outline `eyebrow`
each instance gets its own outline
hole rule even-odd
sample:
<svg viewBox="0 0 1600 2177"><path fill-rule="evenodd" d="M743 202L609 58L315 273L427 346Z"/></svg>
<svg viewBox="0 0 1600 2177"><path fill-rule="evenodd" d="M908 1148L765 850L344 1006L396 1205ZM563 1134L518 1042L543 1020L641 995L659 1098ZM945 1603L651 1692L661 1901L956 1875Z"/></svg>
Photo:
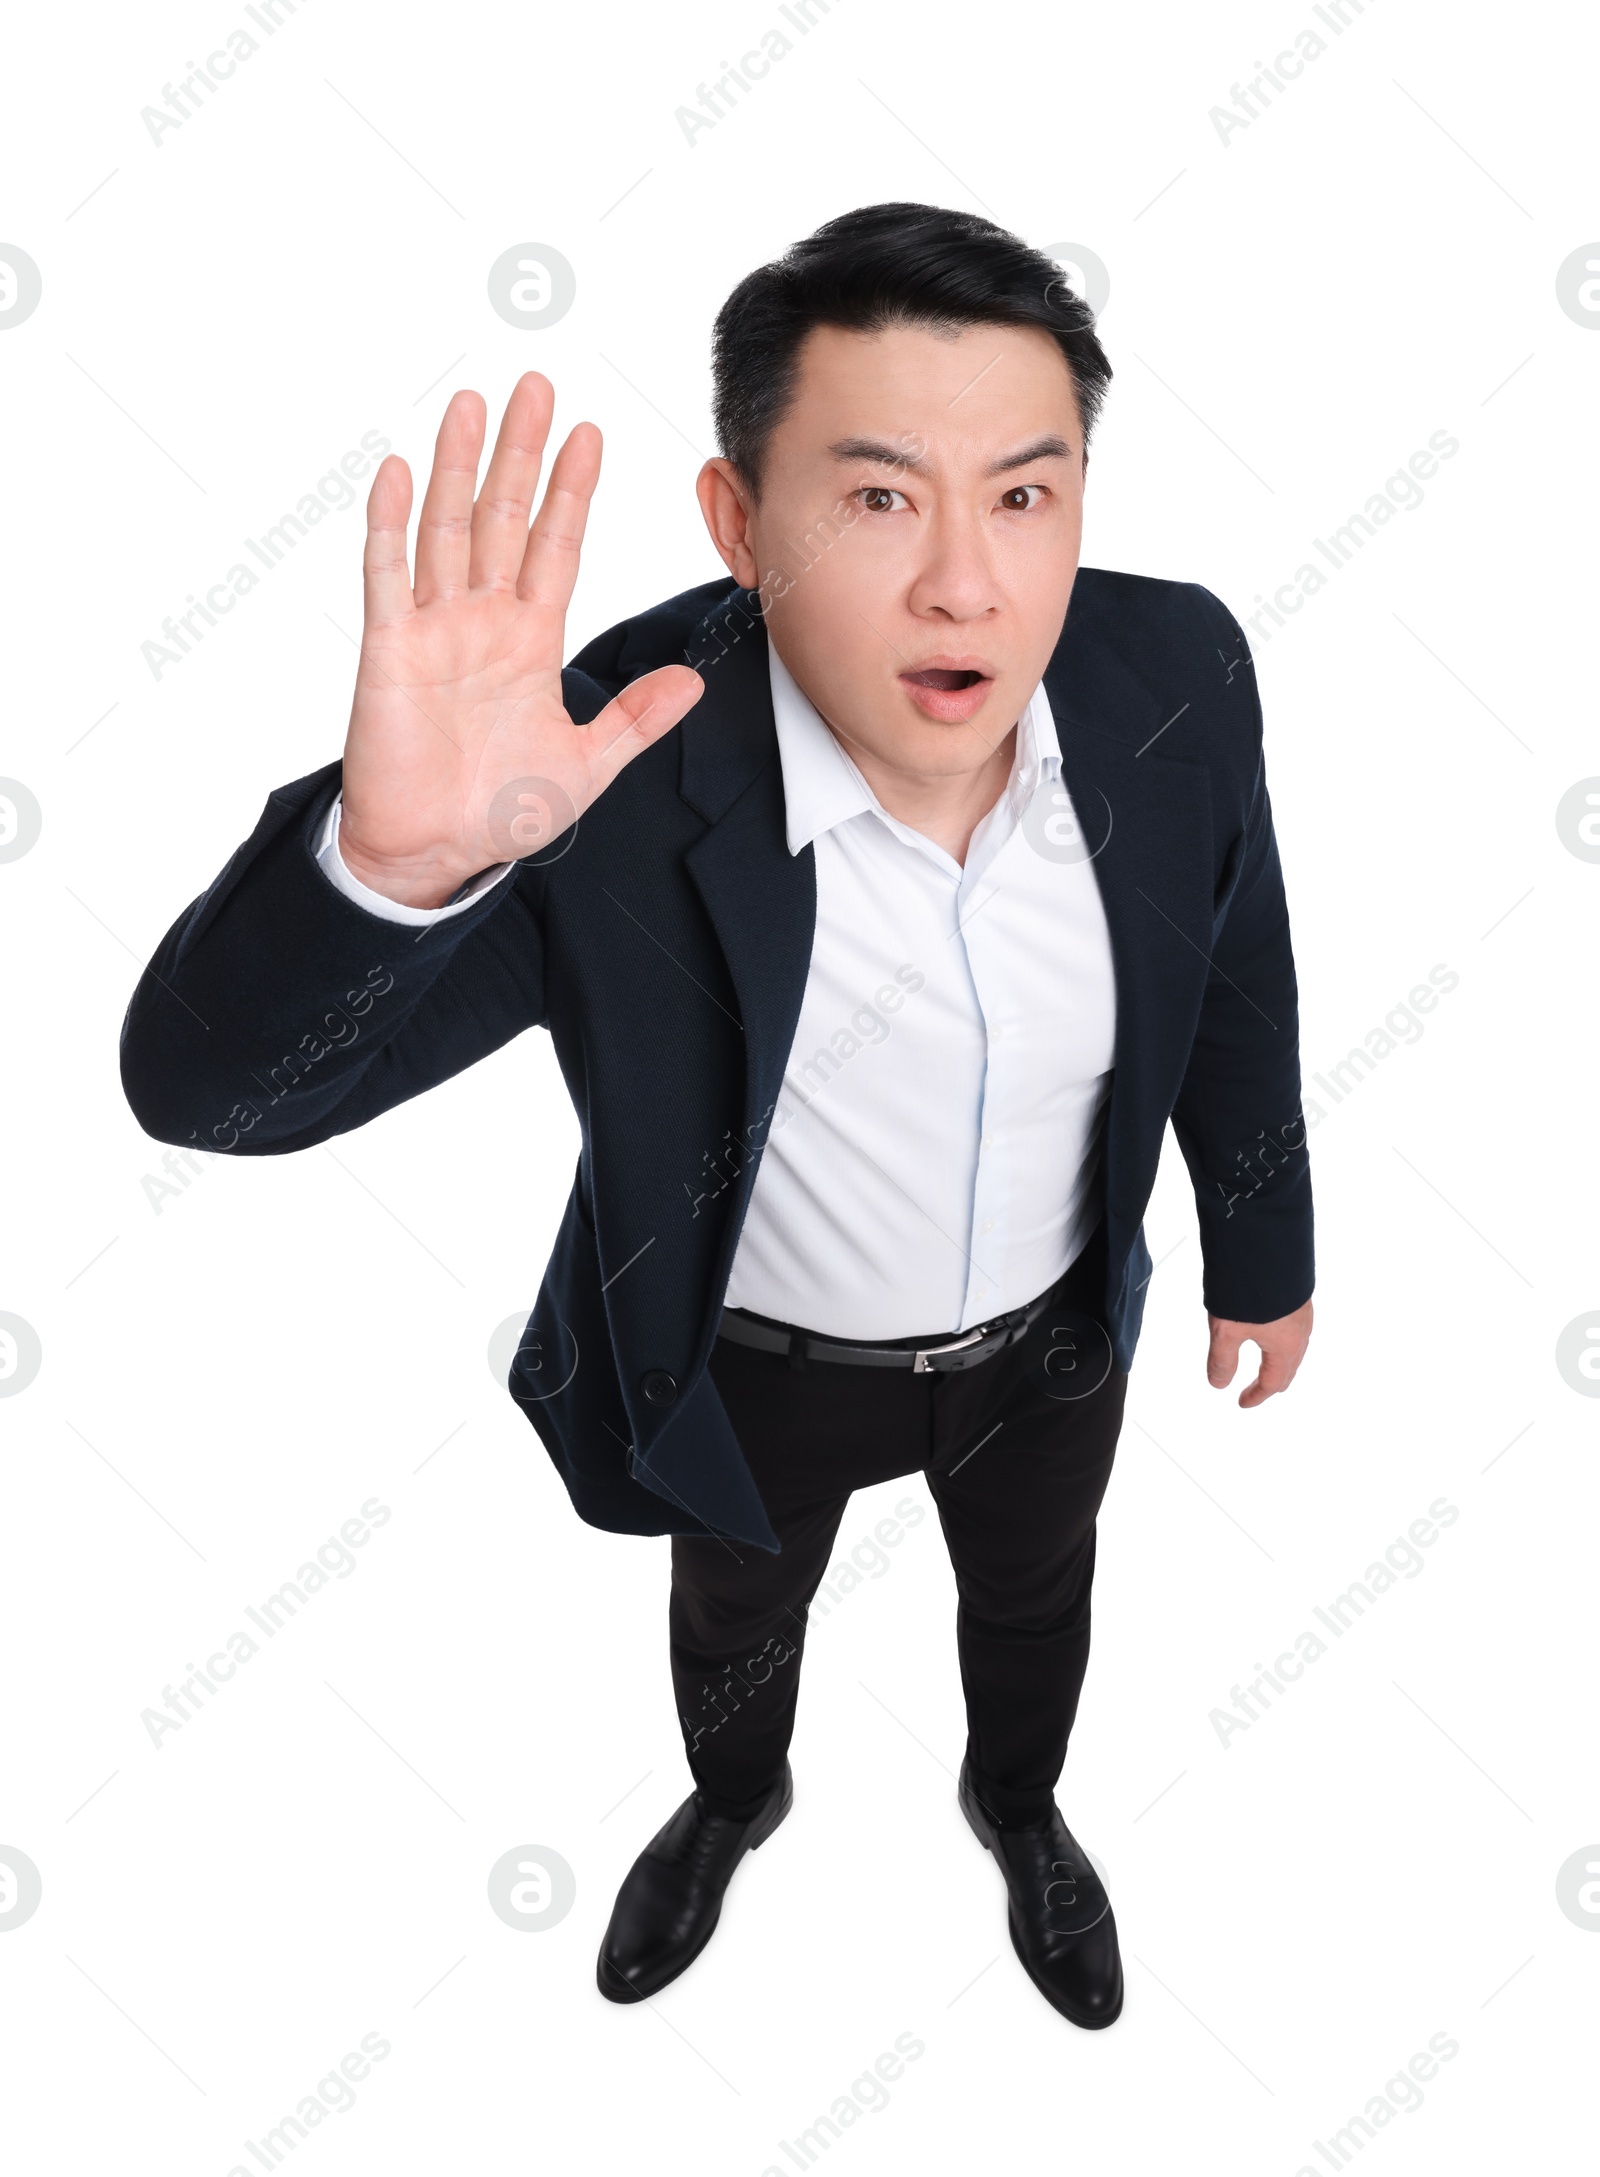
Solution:
<svg viewBox="0 0 1600 2177"><path fill-rule="evenodd" d="M898 467L913 473L925 473L926 463L887 443L866 437L849 437L834 443L827 450L836 459L847 462L869 461ZM1042 459L1071 457L1071 449L1059 435L1050 434L1031 442L1014 453L1004 456L989 464L983 473L988 476L995 476L1028 466Z"/></svg>

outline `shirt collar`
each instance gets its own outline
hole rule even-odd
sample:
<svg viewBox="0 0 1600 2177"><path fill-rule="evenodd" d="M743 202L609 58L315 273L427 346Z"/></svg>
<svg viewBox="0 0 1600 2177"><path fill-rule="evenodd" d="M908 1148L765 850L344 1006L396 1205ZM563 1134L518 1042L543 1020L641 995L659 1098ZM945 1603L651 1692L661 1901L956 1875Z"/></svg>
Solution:
<svg viewBox="0 0 1600 2177"><path fill-rule="evenodd" d="M791 856L798 855L818 837L861 814L874 813L898 830L897 822L884 811L860 771L788 670L769 635L768 648L770 683L785 797L787 843ZM1061 767L1059 739L1042 680L1020 717L1015 758L1005 794L1018 816L1044 777L1059 778Z"/></svg>

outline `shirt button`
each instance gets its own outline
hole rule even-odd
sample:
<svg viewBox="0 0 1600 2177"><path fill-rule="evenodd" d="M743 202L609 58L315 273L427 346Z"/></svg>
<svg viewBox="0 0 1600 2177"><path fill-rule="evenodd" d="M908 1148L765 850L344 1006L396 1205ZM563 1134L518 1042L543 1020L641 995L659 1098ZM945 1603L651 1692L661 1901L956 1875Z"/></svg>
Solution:
<svg viewBox="0 0 1600 2177"><path fill-rule="evenodd" d="M665 1405L674 1401L678 1392L677 1380L665 1370L655 1369L646 1373L641 1381L641 1390L646 1400L655 1405Z"/></svg>
<svg viewBox="0 0 1600 2177"><path fill-rule="evenodd" d="M984 1221L980 1229L982 1234L986 1235L990 1233L995 1229L996 1219L991 1217Z"/></svg>

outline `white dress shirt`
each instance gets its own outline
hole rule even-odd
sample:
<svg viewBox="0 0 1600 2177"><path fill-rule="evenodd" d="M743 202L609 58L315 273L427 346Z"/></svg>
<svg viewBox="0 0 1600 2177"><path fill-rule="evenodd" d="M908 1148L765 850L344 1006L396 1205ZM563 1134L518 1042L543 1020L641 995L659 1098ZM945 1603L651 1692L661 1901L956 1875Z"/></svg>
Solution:
<svg viewBox="0 0 1600 2177"><path fill-rule="evenodd" d="M1091 860L1079 842L1047 696L1041 683L1021 717L1007 789L974 831L964 868L936 843L890 816L768 642L790 854L815 849L817 924L797 1029L733 1264L725 1303L829 1335L868 1340L959 1332L1028 1302L1054 1283L1090 1238L1098 1211L1095 1185L1115 1041L1115 990L1110 941ZM359 884L338 856L339 802L334 803L316 857L337 887L382 918L418 925L464 908L407 909ZM474 879L474 898L515 864Z"/></svg>

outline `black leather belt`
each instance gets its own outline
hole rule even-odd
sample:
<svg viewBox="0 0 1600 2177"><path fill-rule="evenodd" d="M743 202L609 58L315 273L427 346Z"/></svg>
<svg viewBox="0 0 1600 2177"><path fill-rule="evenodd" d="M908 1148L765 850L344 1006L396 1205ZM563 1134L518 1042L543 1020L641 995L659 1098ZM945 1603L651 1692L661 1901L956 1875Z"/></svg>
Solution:
<svg viewBox="0 0 1600 2177"><path fill-rule="evenodd" d="M1057 1296L1058 1285L1030 1303L947 1340L922 1345L912 1341L856 1344L757 1317L739 1309L723 1308L718 1336L738 1344L789 1357L793 1365L801 1366L810 1361L908 1369L915 1373L952 1372L976 1366L1020 1339Z"/></svg>

